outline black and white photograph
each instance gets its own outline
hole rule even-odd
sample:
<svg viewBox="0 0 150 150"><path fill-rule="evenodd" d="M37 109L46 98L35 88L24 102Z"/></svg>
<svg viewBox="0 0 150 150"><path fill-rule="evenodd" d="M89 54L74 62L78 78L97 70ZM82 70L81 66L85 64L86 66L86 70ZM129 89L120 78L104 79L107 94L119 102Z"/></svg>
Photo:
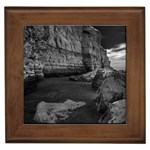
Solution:
<svg viewBox="0 0 150 150"><path fill-rule="evenodd" d="M27 124L127 124L126 95L126 26L118 26L114 25L108 26L91 26L55 25L33 25L33 26L24 26L24 39L23 43L24 47L24 123Z"/></svg>

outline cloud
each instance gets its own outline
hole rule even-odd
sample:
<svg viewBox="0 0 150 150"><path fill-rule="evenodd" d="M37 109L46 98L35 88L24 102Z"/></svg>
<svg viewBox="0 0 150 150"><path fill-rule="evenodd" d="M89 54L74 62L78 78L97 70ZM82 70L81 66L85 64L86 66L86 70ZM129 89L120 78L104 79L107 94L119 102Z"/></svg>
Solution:
<svg viewBox="0 0 150 150"><path fill-rule="evenodd" d="M122 44L117 44L114 48L108 49L108 52L116 52L121 51L125 49L126 49L126 43L120 43Z"/></svg>
<svg viewBox="0 0 150 150"><path fill-rule="evenodd" d="M124 60L119 60L115 61L116 60L112 61L111 60L111 65L114 69L119 70L126 70L126 61Z"/></svg>
<svg viewBox="0 0 150 150"><path fill-rule="evenodd" d="M109 58L111 62L111 66L116 69L122 69L120 68L125 69L126 57L126 44L124 43L120 43L122 44L118 44L114 47L110 49L107 49L107 55Z"/></svg>

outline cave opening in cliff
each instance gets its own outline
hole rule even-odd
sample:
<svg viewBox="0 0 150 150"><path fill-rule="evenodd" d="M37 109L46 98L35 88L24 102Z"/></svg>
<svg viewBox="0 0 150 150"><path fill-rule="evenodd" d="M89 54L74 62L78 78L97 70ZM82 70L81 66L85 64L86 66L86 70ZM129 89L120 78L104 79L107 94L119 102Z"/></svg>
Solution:
<svg viewBox="0 0 150 150"><path fill-rule="evenodd" d="M77 26L54 26L51 25L47 26L25 26L24 29L24 124L49 124L53 123L64 124L104 124L117 123L122 124L126 123L126 26Z"/></svg>

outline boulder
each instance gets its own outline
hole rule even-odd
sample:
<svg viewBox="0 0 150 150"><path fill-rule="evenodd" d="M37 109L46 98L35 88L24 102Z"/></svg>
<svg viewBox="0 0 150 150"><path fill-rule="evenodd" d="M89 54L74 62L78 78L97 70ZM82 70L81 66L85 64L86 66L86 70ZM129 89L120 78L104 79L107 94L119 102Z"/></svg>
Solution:
<svg viewBox="0 0 150 150"><path fill-rule="evenodd" d="M100 117L99 122L102 123L115 122L115 117L117 117L116 120L117 120L120 118L120 115L119 118L115 115L114 115L112 120L110 120L112 116L112 113L113 111L117 109L117 106L121 108L122 109L120 105L123 103L123 107L125 102L118 102L122 100L122 99L126 99L126 73L122 71L118 71L111 69L99 69L96 74L95 78L93 80L92 85L96 90L97 88L97 93L99 94L96 99L96 102L97 110L100 114ZM118 113L113 113L113 114L117 114ZM120 124L121 120L120 122L118 121ZM116 121L116 123L118 122Z"/></svg>
<svg viewBox="0 0 150 150"><path fill-rule="evenodd" d="M110 67L108 68L100 68L98 69L94 78L92 82L92 88L96 90L100 87L105 79L109 77L114 77L116 79L120 79L124 81L126 80L126 73L121 71L117 71Z"/></svg>
<svg viewBox="0 0 150 150"><path fill-rule="evenodd" d="M114 70L105 68L103 69L104 68L99 68L97 71L95 76L92 82L92 88L96 90L100 87L105 78L108 77L109 74L109 77L112 73L113 71Z"/></svg>
<svg viewBox="0 0 150 150"><path fill-rule="evenodd" d="M120 79L116 79L113 77L109 77L105 79L102 84L99 88L98 91L99 95L96 99L97 103L97 107L99 111L101 109L101 105L102 101L107 105L108 103L112 103L119 100L127 98L126 97L126 85L125 81Z"/></svg>
<svg viewBox="0 0 150 150"><path fill-rule="evenodd" d="M109 103L109 107L111 115L110 120L109 118L108 123L122 123L120 124L125 123L126 123L126 99L122 99L124 100L117 101L113 103Z"/></svg>
<svg viewBox="0 0 150 150"><path fill-rule="evenodd" d="M87 103L83 102L76 102L72 100L69 99L67 100L63 103L47 103L43 101L41 102L37 105L37 109L34 117L34 121L38 122L39 123L56 123L60 120L64 120L69 117L69 115L71 112L73 110L83 106Z"/></svg>
<svg viewBox="0 0 150 150"><path fill-rule="evenodd" d="M116 124L114 123L119 124L127 123L126 122L126 99L124 99L111 103L109 103L107 109L104 114L100 116L99 123L103 123Z"/></svg>

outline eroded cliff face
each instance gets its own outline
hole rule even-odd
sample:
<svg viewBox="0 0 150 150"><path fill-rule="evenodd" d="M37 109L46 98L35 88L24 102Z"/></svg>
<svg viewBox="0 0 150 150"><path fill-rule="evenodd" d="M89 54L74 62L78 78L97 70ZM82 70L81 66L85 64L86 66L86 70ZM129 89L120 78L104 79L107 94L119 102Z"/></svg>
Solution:
<svg viewBox="0 0 150 150"><path fill-rule="evenodd" d="M80 74L91 71L97 68L101 68L110 67L110 63L105 50L101 46L101 39L102 37L100 32L94 28L90 26L26 26L24 30L24 78L26 83L35 79L36 81L40 79L44 76L65 75Z"/></svg>

